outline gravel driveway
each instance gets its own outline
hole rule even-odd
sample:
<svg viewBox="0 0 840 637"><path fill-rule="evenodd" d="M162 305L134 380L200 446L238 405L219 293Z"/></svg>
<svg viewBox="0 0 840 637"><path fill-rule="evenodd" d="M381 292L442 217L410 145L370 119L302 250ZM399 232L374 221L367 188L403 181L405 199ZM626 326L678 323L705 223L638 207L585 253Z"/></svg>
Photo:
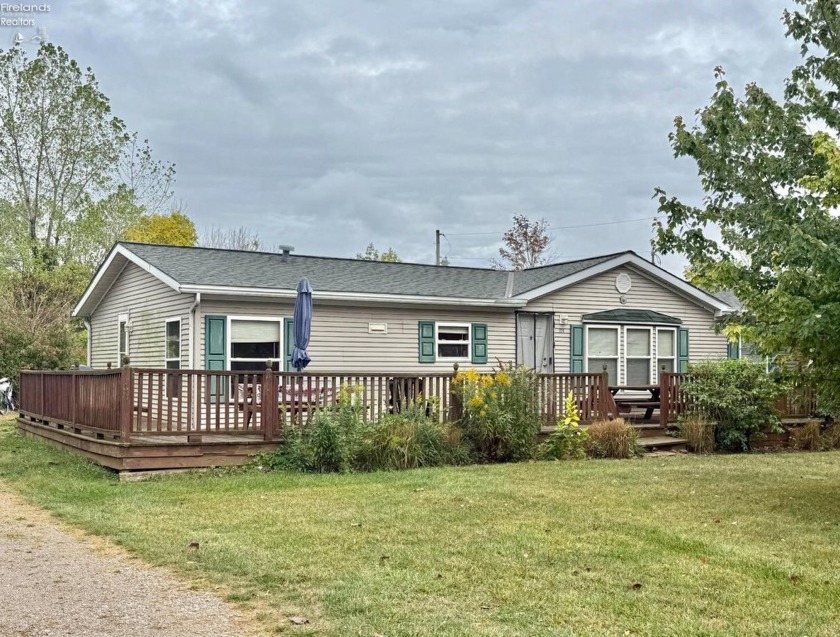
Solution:
<svg viewBox="0 0 840 637"><path fill-rule="evenodd" d="M90 637L125 635L135 637L236 637L259 634L235 610L210 593L191 591L188 586L164 569L145 565L104 541L71 532L42 511L23 502L0 482L0 635L7 637L63 636Z"/></svg>

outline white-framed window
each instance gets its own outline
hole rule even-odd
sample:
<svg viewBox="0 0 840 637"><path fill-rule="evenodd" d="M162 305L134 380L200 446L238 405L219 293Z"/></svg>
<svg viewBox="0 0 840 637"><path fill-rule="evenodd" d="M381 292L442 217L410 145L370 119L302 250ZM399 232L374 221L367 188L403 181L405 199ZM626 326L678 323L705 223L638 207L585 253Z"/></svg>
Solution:
<svg viewBox="0 0 840 637"><path fill-rule="evenodd" d="M609 378L609 384L619 384L619 337L620 331L618 326L586 326L586 368L589 373L599 373L606 370Z"/></svg>
<svg viewBox="0 0 840 637"><path fill-rule="evenodd" d="M672 373L677 371L677 331L673 328L657 328L657 341L656 354L657 358L656 371L656 378L658 382L662 371Z"/></svg>
<svg viewBox="0 0 840 637"><path fill-rule="evenodd" d="M180 318L167 319L165 322L165 368L169 370L179 370L181 367L181 319ZM180 398L181 374L167 374L166 378L165 397Z"/></svg>
<svg viewBox="0 0 840 637"><path fill-rule="evenodd" d="M169 319L165 321L165 365L166 369L181 369L181 318Z"/></svg>
<svg viewBox="0 0 840 637"><path fill-rule="evenodd" d="M652 330L647 327L633 327L627 326L625 330L624 366L625 376L624 385L646 385L651 383L652 341Z"/></svg>
<svg viewBox="0 0 840 637"><path fill-rule="evenodd" d="M129 314L121 314L118 316L117 359L117 367L122 367L124 358L129 355L129 344L130 340L129 327Z"/></svg>
<svg viewBox="0 0 840 637"><path fill-rule="evenodd" d="M279 371L282 358L282 332L283 322L282 318L265 317L237 316L228 318L228 361L229 369L233 371L262 371L266 369L266 361L271 360L273 370Z"/></svg>
<svg viewBox="0 0 840 637"><path fill-rule="evenodd" d="M471 328L470 324L455 323L436 323L435 326L437 360L442 361L467 361L471 360Z"/></svg>

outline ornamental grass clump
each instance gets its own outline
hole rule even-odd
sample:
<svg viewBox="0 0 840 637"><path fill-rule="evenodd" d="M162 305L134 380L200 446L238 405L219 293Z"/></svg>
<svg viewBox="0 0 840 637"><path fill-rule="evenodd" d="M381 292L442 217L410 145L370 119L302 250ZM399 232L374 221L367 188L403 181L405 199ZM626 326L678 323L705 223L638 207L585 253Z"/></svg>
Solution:
<svg viewBox="0 0 840 637"><path fill-rule="evenodd" d="M690 451L703 454L714 452L715 446L714 423L710 423L704 414L689 414L682 417L678 424L680 435L683 439L687 440L687 445Z"/></svg>
<svg viewBox="0 0 840 637"><path fill-rule="evenodd" d="M790 433L790 444L793 449L804 451L819 451L831 449L833 447L832 432L828 428L825 433L822 430L820 422L814 420L808 422L802 426L792 429Z"/></svg>
<svg viewBox="0 0 840 637"><path fill-rule="evenodd" d="M588 434L586 430L579 428L579 413L577 404L574 398L573 392L570 391L564 401L564 416L558 421L556 429L550 435L547 441L540 446L538 454L540 458L561 460L566 459L579 459L585 457L586 444L588 439Z"/></svg>
<svg viewBox="0 0 840 637"><path fill-rule="evenodd" d="M619 419L599 421L589 425L588 432L587 450L592 456L602 458L616 458L621 459L634 457L642 453L638 441L638 432L623 419Z"/></svg>
<svg viewBox="0 0 840 637"><path fill-rule="evenodd" d="M360 471L397 470L446 465L467 464L470 460L468 448L462 439L460 430L452 424L439 422L436 416L439 412L439 403L435 397L427 401L420 399L408 405L398 413L388 414L366 427L360 441L354 463L355 468Z"/></svg>
<svg viewBox="0 0 840 637"><path fill-rule="evenodd" d="M486 462L505 462L533 458L536 446L536 437L542 425L535 398L537 389L537 377L533 371L523 366L518 367L513 364L503 365L493 374L481 374L473 369L456 374L453 388L460 402L462 411L459 423L465 440L472 448L478 461Z"/></svg>

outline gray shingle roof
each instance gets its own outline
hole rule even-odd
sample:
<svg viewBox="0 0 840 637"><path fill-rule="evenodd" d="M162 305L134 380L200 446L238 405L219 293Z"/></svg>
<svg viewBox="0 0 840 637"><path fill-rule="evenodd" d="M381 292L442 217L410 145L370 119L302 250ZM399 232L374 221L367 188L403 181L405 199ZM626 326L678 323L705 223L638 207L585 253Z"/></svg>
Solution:
<svg viewBox="0 0 840 637"><path fill-rule="evenodd" d="M293 290L301 278L308 278L315 291L367 293L484 299L505 299L510 272L484 268L444 267L423 264L388 263L350 259L242 251L143 244L123 242L123 246L182 285L198 285ZM517 295L599 264L616 256L612 254L582 260L550 265L514 273L512 295Z"/></svg>

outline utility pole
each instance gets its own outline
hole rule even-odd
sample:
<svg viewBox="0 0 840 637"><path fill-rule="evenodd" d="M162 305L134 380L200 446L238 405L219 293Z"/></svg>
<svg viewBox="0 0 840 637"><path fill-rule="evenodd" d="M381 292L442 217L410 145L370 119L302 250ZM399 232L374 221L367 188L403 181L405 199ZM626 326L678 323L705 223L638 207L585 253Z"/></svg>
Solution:
<svg viewBox="0 0 840 637"><path fill-rule="evenodd" d="M440 246L440 242L441 236L444 236L439 229L436 229L435 234L435 265L439 267L441 263Z"/></svg>

